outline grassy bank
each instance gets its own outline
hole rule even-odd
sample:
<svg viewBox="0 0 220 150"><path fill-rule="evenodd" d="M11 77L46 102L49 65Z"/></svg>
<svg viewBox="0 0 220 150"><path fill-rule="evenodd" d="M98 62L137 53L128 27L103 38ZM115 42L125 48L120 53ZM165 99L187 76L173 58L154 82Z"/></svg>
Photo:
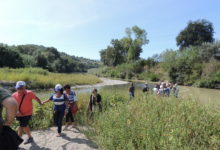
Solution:
<svg viewBox="0 0 220 150"><path fill-rule="evenodd" d="M60 83L64 85L65 84L78 85L95 84L99 82L101 82L98 78L92 75L84 74L70 74L52 73L47 71L43 69L37 68L30 68L14 69L4 68L0 68L0 82L1 80L6 81L13 81L15 82L21 80L28 82L28 87L31 88L50 88L54 87L55 84Z"/></svg>

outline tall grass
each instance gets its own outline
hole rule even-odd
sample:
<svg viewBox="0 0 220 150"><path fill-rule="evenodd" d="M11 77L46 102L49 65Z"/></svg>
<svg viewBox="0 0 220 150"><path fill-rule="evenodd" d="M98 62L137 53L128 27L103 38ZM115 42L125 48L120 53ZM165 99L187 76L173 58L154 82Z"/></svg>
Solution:
<svg viewBox="0 0 220 150"><path fill-rule="evenodd" d="M101 149L113 150L117 149L124 150L165 149L163 150L172 149L219 149L220 145L220 113L211 108L190 99L182 99L158 97L151 95L144 96L140 93L138 93L135 99L131 101L128 100L127 92L123 91L119 91L115 94L112 92L104 91L102 92L105 111L96 115L92 124L90 124L94 130L89 130L88 135L95 140Z"/></svg>
<svg viewBox="0 0 220 150"><path fill-rule="evenodd" d="M1 68L0 71L0 80L7 81L16 81L21 80L25 81L29 83L28 86L31 88L49 88L54 87L55 84L60 83L63 85L66 84L74 85L93 84L100 82L101 82L98 78L92 75L84 74L70 74L52 73L47 71L39 68L27 68L17 69Z"/></svg>
<svg viewBox="0 0 220 150"><path fill-rule="evenodd" d="M204 150L208 149L217 150L220 146L220 112L207 105L203 105L192 99L177 99L173 97L158 97L150 94L144 95L140 91L136 91L135 99L129 101L127 90L123 89L117 89L113 88L109 90L101 90L100 93L103 99L103 112L96 113L93 118L88 117L87 109L90 93L86 93L78 94L78 105L80 109L76 117L78 124L82 125L91 126L85 132L90 138L94 139L101 149L105 150L146 150L144 149L153 150L172 150L181 149L188 150L195 149ZM35 113L30 126L35 129L46 128L52 125L52 103L49 103L42 107L35 104ZM40 98L45 99L49 98L49 93L40 95Z"/></svg>

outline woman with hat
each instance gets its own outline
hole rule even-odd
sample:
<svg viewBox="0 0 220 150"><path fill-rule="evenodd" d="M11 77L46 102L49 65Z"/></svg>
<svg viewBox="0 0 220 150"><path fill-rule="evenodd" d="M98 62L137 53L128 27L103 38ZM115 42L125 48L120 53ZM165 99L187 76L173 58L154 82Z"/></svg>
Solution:
<svg viewBox="0 0 220 150"><path fill-rule="evenodd" d="M46 102L53 101L54 103L54 122L57 127L58 127L57 132L58 132L57 137L60 137L61 135L62 127L62 123L64 115L68 113L68 100L67 96L63 93L63 89L62 85L58 84L57 84L54 89L55 93L53 93L49 99L43 102L43 104L48 103Z"/></svg>

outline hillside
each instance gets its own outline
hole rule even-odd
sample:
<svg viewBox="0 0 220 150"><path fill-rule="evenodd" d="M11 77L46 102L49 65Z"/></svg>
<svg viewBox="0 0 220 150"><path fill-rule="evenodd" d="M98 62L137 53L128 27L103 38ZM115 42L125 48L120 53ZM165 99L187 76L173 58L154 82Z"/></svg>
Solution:
<svg viewBox="0 0 220 150"><path fill-rule="evenodd" d="M4 44L0 44L0 67L9 67L13 68L28 67L39 67L47 70L53 72L65 73L78 72L85 72L89 69L91 68L95 68L99 67L100 63L99 61L88 59L81 57L72 56L63 52L59 52L56 48L52 47L47 47L40 45L35 45L31 44L23 45L11 46Z"/></svg>

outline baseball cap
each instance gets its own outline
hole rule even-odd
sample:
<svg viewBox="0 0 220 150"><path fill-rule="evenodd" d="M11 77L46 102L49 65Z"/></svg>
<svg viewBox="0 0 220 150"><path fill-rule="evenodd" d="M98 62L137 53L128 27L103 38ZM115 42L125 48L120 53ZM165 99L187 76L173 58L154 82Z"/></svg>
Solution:
<svg viewBox="0 0 220 150"><path fill-rule="evenodd" d="M23 87L27 86L25 85L27 84L23 81L17 81L15 88L17 89Z"/></svg>
<svg viewBox="0 0 220 150"><path fill-rule="evenodd" d="M58 84L56 85L54 90L57 91L61 91L63 88L61 84Z"/></svg>

